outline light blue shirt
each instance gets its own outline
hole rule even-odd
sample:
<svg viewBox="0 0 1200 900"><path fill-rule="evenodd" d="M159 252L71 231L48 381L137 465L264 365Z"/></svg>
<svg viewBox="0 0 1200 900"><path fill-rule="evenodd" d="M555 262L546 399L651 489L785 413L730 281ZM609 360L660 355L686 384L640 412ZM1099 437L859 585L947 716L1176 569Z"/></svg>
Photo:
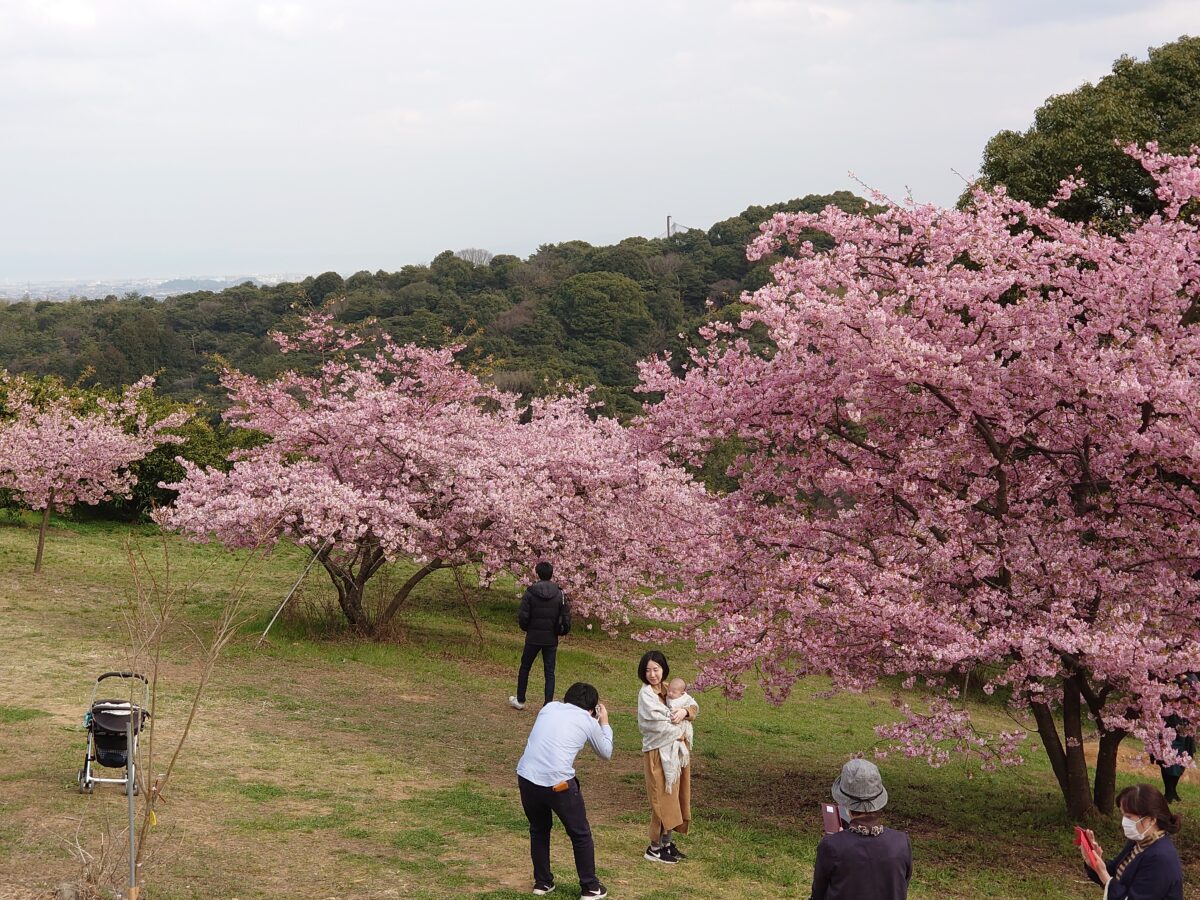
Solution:
<svg viewBox="0 0 1200 900"><path fill-rule="evenodd" d="M585 743L590 744L595 753L603 759L611 759L613 750L612 729L607 725L602 726L589 712L573 704L554 701L545 705L538 715L517 768L519 776L537 785L549 787L575 777L574 760Z"/></svg>

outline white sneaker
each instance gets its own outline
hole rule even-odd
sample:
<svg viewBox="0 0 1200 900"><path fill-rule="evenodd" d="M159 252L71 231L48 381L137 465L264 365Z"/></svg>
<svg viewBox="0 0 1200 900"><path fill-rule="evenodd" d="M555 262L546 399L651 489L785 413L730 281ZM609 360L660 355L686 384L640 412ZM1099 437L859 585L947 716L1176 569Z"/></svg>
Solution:
<svg viewBox="0 0 1200 900"><path fill-rule="evenodd" d="M508 697L508 702L509 706L513 708L518 710L522 710L525 708L525 704L518 701L517 697L515 695Z"/></svg>

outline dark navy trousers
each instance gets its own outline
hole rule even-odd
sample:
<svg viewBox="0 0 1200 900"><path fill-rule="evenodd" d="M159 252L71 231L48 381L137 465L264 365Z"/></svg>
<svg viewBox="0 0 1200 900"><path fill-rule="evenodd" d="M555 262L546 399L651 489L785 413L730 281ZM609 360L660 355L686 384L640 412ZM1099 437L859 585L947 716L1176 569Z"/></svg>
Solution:
<svg viewBox="0 0 1200 900"><path fill-rule="evenodd" d="M555 673L557 646L540 646L527 643L524 647L518 674L517 691L517 700L521 703L525 702L529 677L532 666L539 652L542 654L545 683L544 688L545 703L549 703L554 699Z"/></svg>
<svg viewBox="0 0 1200 900"><path fill-rule="evenodd" d="M554 883L550 860L550 838L553 821L553 815L557 815L572 842L575 862L581 889L585 891L600 886L596 875L594 843L578 778L570 779L567 791L555 792L549 787L540 786L518 776L518 783L522 805L530 826L530 849L535 881L544 884Z"/></svg>

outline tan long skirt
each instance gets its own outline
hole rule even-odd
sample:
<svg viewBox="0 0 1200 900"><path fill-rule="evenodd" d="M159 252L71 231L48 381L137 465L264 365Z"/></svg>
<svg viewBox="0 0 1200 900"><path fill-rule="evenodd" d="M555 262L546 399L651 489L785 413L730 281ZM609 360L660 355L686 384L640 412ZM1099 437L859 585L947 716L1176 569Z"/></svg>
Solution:
<svg viewBox="0 0 1200 900"><path fill-rule="evenodd" d="M649 828L649 835L652 842L657 841L665 831L677 831L684 834L688 832L691 818L690 809L690 765L682 768L671 792L667 794L660 753L657 749L644 753L644 770L646 786L652 812Z"/></svg>

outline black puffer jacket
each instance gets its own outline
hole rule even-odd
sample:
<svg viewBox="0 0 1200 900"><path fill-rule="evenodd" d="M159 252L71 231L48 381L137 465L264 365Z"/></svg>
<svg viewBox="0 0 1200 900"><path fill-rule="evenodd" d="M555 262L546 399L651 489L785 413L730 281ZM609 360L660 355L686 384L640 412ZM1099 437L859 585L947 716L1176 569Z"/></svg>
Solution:
<svg viewBox="0 0 1200 900"><path fill-rule="evenodd" d="M564 601L563 591L552 581L538 581L527 588L521 601L518 616L518 623L522 631L526 632L526 643L537 646L557 646L559 639L557 624L560 607Z"/></svg>

